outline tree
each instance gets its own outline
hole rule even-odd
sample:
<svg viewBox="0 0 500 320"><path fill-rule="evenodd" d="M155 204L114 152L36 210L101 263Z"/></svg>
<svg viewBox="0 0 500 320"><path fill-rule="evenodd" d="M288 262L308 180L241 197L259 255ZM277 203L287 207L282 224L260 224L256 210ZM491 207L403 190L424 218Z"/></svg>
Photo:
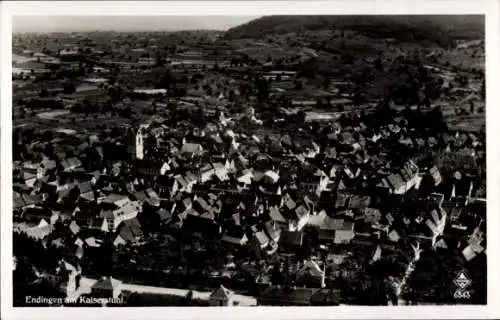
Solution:
<svg viewBox="0 0 500 320"><path fill-rule="evenodd" d="M42 88L39 94L40 97L43 98L48 97L49 95L48 90L46 88Z"/></svg>
<svg viewBox="0 0 500 320"><path fill-rule="evenodd" d="M467 86L468 84L468 80L467 76L459 74L457 74L457 81L459 84L459 85L463 86Z"/></svg>
<svg viewBox="0 0 500 320"><path fill-rule="evenodd" d="M236 94L234 90L235 89L230 89L228 92L228 100L231 102L235 102L236 98Z"/></svg>
<svg viewBox="0 0 500 320"><path fill-rule="evenodd" d="M128 107L120 111L119 115L124 118L127 118L131 119L132 117L132 111L130 107Z"/></svg>
<svg viewBox="0 0 500 320"><path fill-rule="evenodd" d="M206 90L207 95L211 96L213 94L213 90L211 86L208 86Z"/></svg>
<svg viewBox="0 0 500 320"><path fill-rule="evenodd" d="M258 100L262 102L267 100L269 96L269 83L266 79L262 78L261 78L257 80L257 92Z"/></svg>
<svg viewBox="0 0 500 320"><path fill-rule="evenodd" d="M160 87L165 89L170 90L176 83L175 84L175 79L172 74L170 70L166 70L165 74L160 78Z"/></svg>
<svg viewBox="0 0 500 320"><path fill-rule="evenodd" d="M382 72L384 71L384 67L380 58L376 58L374 62L374 66L376 70Z"/></svg>
<svg viewBox="0 0 500 320"><path fill-rule="evenodd" d="M111 99L112 102L116 102L120 101L124 93L122 88L119 86L115 87L110 87L108 90L108 95Z"/></svg>
<svg viewBox="0 0 500 320"><path fill-rule="evenodd" d="M447 130L447 126L445 120L444 122L444 118L442 110L440 106L437 106L430 111L426 114L426 118L427 118L425 122L426 126L427 127L431 130L437 133L442 132Z"/></svg>
<svg viewBox="0 0 500 320"><path fill-rule="evenodd" d="M295 80L295 90L299 91L303 89L303 83L299 80Z"/></svg>
<svg viewBox="0 0 500 320"><path fill-rule="evenodd" d="M331 83L330 78L326 77L325 78L323 81L323 86L324 90L330 89L329 88Z"/></svg>
<svg viewBox="0 0 500 320"><path fill-rule="evenodd" d="M485 99L485 81L484 77L481 84L480 93L482 98Z"/></svg>
<svg viewBox="0 0 500 320"><path fill-rule="evenodd" d="M299 123L304 123L306 119L306 113L302 110L300 110L297 114L297 118Z"/></svg>
<svg viewBox="0 0 500 320"><path fill-rule="evenodd" d="M76 90L76 88L73 82L69 82L64 85L63 90L65 94L71 94L75 92Z"/></svg>

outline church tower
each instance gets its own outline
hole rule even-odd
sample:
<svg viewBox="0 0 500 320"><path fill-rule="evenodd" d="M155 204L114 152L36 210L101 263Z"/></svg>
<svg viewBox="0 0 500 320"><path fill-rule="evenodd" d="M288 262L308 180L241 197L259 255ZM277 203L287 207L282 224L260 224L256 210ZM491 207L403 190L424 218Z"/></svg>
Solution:
<svg viewBox="0 0 500 320"><path fill-rule="evenodd" d="M144 132L144 128L145 127L141 126L138 131L136 135L135 152L135 158L139 160L142 160L144 157L144 135L143 137Z"/></svg>

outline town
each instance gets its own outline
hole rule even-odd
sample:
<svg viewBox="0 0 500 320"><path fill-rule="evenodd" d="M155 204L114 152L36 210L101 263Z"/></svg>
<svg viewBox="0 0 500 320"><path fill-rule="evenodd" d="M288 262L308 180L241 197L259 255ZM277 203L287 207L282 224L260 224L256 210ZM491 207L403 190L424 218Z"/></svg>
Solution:
<svg viewBox="0 0 500 320"><path fill-rule="evenodd" d="M338 27L302 28L265 29L266 22L289 23L284 17L264 17L226 31L192 31L128 33L111 31L13 35L13 186L14 306L258 306L408 305L429 304L486 304L486 174L484 33L470 34L431 38L435 30L418 29L411 40L398 30L402 21L383 21L394 26L394 35L374 34L339 23ZM470 299L457 299L455 282L460 273L469 280ZM39 303L27 303L27 297L52 297Z"/></svg>

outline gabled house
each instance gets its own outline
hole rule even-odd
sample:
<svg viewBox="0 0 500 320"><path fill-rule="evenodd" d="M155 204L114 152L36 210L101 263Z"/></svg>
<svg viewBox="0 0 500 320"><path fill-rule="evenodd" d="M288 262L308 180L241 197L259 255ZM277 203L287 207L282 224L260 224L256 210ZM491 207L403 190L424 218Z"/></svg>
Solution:
<svg viewBox="0 0 500 320"><path fill-rule="evenodd" d="M91 217L88 221L87 228L88 230L101 232L106 233L110 231L107 220L101 217Z"/></svg>
<svg viewBox="0 0 500 320"><path fill-rule="evenodd" d="M200 144L196 143L192 143L184 142L181 149L181 154L185 155L189 157L199 156L201 155L203 151L203 147Z"/></svg>
<svg viewBox="0 0 500 320"><path fill-rule="evenodd" d="M157 177L163 175L164 175L171 169L168 163L163 161L138 160L135 165L135 167L140 174L145 176L152 177Z"/></svg>
<svg viewBox="0 0 500 320"><path fill-rule="evenodd" d="M30 237L32 238L41 240L48 236L53 230L53 226L48 222L44 219L40 219L39 223L36 225L25 230L26 234Z"/></svg>
<svg viewBox="0 0 500 320"><path fill-rule="evenodd" d="M144 235L140 224L136 217L131 219L124 220L119 226L117 231L118 235L114 242L116 246L123 243L123 240L127 244L131 244L135 245L140 244L143 240Z"/></svg>
<svg viewBox="0 0 500 320"><path fill-rule="evenodd" d="M301 204L292 211L291 216L289 220L289 228L288 226L289 231L300 231L306 225L309 220L310 216L310 210L303 204Z"/></svg>
<svg viewBox="0 0 500 320"><path fill-rule="evenodd" d="M26 171L22 173L23 177L23 180L26 186L30 187L28 188L33 188L37 180L37 176L36 173L26 172Z"/></svg>
<svg viewBox="0 0 500 320"><path fill-rule="evenodd" d="M81 273L81 269L78 263L72 264L65 260L61 260L56 270L56 284L62 292L68 296L73 294L78 288L80 284Z"/></svg>
<svg viewBox="0 0 500 320"><path fill-rule="evenodd" d="M270 239L269 238L263 230L259 231L257 231L253 233L253 243L259 247L261 249L262 249L266 248L269 244Z"/></svg>
<svg viewBox="0 0 500 320"><path fill-rule="evenodd" d="M69 228L70 232L74 235L76 235L80 232L81 228L80 227L76 222L77 221L72 221L69 226Z"/></svg>
<svg viewBox="0 0 500 320"><path fill-rule="evenodd" d="M281 234L279 241L279 244L286 247L291 248L298 248L302 246L303 244L303 239L304 235L302 231L291 231L284 230Z"/></svg>
<svg viewBox="0 0 500 320"><path fill-rule="evenodd" d="M126 200L125 198L114 199L114 207L101 208L100 217L105 219L109 230L114 232L122 221L124 221L135 218L140 211L141 207L140 203L136 201L130 201L127 196ZM112 200L111 198L107 200Z"/></svg>
<svg viewBox="0 0 500 320"><path fill-rule="evenodd" d="M275 223L271 220L264 223L264 227L268 237L269 237L271 241L276 243L279 241L281 234L281 228Z"/></svg>
<svg viewBox="0 0 500 320"><path fill-rule="evenodd" d="M221 241L233 244L242 246L247 244L248 242L248 238L245 233L241 228L237 228L233 227L233 228L226 229L223 234Z"/></svg>
<svg viewBox="0 0 500 320"><path fill-rule="evenodd" d="M98 281L91 287L91 291L92 297L101 298L118 298L121 294L121 290L122 282L118 280L111 277L103 277Z"/></svg>
<svg viewBox="0 0 500 320"><path fill-rule="evenodd" d="M322 210L317 214L310 215L307 225L318 229L322 226L323 226L325 219L329 218L328 217L325 210Z"/></svg>
<svg viewBox="0 0 500 320"><path fill-rule="evenodd" d="M237 179L238 182L244 184L244 185L248 185L252 184L252 179L254 175L253 170L249 169L248 169L241 171L241 174Z"/></svg>
<svg viewBox="0 0 500 320"><path fill-rule="evenodd" d="M400 236L398 232L396 231L398 230L393 229L393 230L389 232L388 237L388 238L391 242L395 242L397 243L401 237Z"/></svg>
<svg viewBox="0 0 500 320"><path fill-rule="evenodd" d="M198 176L197 178L200 183L204 183L210 180L211 180L215 173L215 168L210 164L206 164L206 165L199 169L198 172Z"/></svg>
<svg viewBox="0 0 500 320"><path fill-rule="evenodd" d="M322 171L309 175L304 175L301 177L299 185L304 189L310 192L313 192L319 197L324 190L325 192L330 181L329 177Z"/></svg>
<svg viewBox="0 0 500 320"><path fill-rule="evenodd" d="M67 172L69 171L73 171L77 169L82 167L82 163L80 159L75 157L71 157L73 158L69 158L62 160L60 164L62 168L62 170Z"/></svg>
<svg viewBox="0 0 500 320"><path fill-rule="evenodd" d="M272 221L277 225L286 230L288 229L288 219L286 219L280 211L280 209L276 206L271 206L269 209L269 213L268 213L271 220Z"/></svg>
<svg viewBox="0 0 500 320"><path fill-rule="evenodd" d="M211 217L203 216L201 215L191 208L186 211L191 212L187 214L183 220L182 225L182 230L186 233L192 236L198 237L209 238L218 238L221 232L221 228Z"/></svg>
<svg viewBox="0 0 500 320"><path fill-rule="evenodd" d="M232 306L233 304L233 300L232 298L234 293L223 286L222 285L217 289L210 295L209 300L211 306Z"/></svg>
<svg viewBox="0 0 500 320"><path fill-rule="evenodd" d="M102 207L112 209L119 208L125 206L125 205L130 203L131 201L128 196L119 194L112 193L107 196L100 199L98 199L98 203L100 203Z"/></svg>
<svg viewBox="0 0 500 320"><path fill-rule="evenodd" d="M152 188L148 188L148 189L137 192L134 193L133 196L136 200L143 204L146 203L151 206L154 207L159 207L160 205L160 198Z"/></svg>
<svg viewBox="0 0 500 320"><path fill-rule="evenodd" d="M404 163L404 167L396 173L391 174L382 179L378 185L377 183L377 187L388 191L389 193L401 195L404 194L413 187L417 185L421 179L418 173L419 169L411 160Z"/></svg>
<svg viewBox="0 0 500 320"><path fill-rule="evenodd" d="M447 215L445 211L441 208L437 207L428 212L425 216L417 226L410 234L410 237L415 238L422 241L423 244L428 245L434 247L437 241L437 238L443 235L443 234L447 219Z"/></svg>
<svg viewBox="0 0 500 320"><path fill-rule="evenodd" d="M345 243L349 243L353 239L355 235L354 230L354 221L348 221L344 219L340 219L326 218L323 224L320 228L319 235L320 240L332 241L338 244Z"/></svg>
<svg viewBox="0 0 500 320"><path fill-rule="evenodd" d="M312 282L317 284L315 285L322 288L325 287L325 264L322 269L316 261L309 260L297 271L296 275L298 283L310 284Z"/></svg>
<svg viewBox="0 0 500 320"><path fill-rule="evenodd" d="M164 175L166 176L160 176L157 181L157 186L158 194L161 198L165 199L169 199L176 194L179 189L179 183L174 177L169 175Z"/></svg>
<svg viewBox="0 0 500 320"><path fill-rule="evenodd" d="M177 181L177 186L178 187L174 188L181 192L186 192L190 193L192 191L192 187L197 183L197 179L196 175L195 175L189 171L182 175L179 174L173 177Z"/></svg>
<svg viewBox="0 0 500 320"><path fill-rule="evenodd" d="M177 204L175 202L171 202L165 205L162 204L162 207L158 210L156 212L157 217L158 215L158 220L161 226L162 225L166 225L172 222L176 208Z"/></svg>

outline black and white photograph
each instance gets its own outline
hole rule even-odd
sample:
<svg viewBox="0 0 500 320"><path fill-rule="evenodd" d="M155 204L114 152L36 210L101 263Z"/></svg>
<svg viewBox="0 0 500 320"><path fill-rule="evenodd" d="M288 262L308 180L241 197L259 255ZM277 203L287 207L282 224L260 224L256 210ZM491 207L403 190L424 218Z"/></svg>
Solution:
<svg viewBox="0 0 500 320"><path fill-rule="evenodd" d="M8 185L10 197L8 207L2 199L2 215L8 215L13 228L1 238L11 237L12 249L7 271L12 279L11 298L14 309L95 307L105 310L127 307L186 307L198 310L249 307L248 313L261 307L444 306L485 306L494 302L489 299L488 255L499 247L488 247L487 207L492 200L487 182L486 95L486 14L322 14L156 15L13 15L11 23L11 108L11 119L1 119L11 122L11 132L2 132L2 139L11 137L11 163L2 162L2 193ZM497 126L491 117L488 126Z"/></svg>

